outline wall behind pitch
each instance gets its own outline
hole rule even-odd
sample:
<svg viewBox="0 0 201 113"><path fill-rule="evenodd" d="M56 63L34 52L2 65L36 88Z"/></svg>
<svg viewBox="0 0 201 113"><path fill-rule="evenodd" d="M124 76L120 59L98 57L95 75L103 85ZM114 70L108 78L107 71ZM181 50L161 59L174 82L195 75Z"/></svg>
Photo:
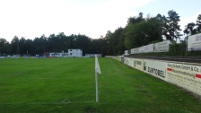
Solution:
<svg viewBox="0 0 201 113"><path fill-rule="evenodd" d="M189 36L188 41L188 51L198 51L199 50L200 52L201 48L201 32L200 34L196 34L196 35Z"/></svg>
<svg viewBox="0 0 201 113"><path fill-rule="evenodd" d="M125 57L124 59L124 63L129 66L133 67L133 58L131 58Z"/></svg>
<svg viewBox="0 0 201 113"><path fill-rule="evenodd" d="M167 66L166 62L162 62L155 60L140 59L132 58L125 57L124 63L127 65L139 70L152 75L166 81L166 64Z"/></svg>
<svg viewBox="0 0 201 113"><path fill-rule="evenodd" d="M143 65L143 71L154 76L163 80L166 81L167 76L166 75L166 67L167 63L162 61L154 60L144 60Z"/></svg>
<svg viewBox="0 0 201 113"><path fill-rule="evenodd" d="M201 95L201 66L192 65L181 63L171 62L173 63L167 63L167 73L168 77L167 78L168 82L175 84L188 90L198 94Z"/></svg>
<svg viewBox="0 0 201 113"><path fill-rule="evenodd" d="M199 95L201 95L201 65L188 63L178 62L167 61L157 60L141 59L131 58L125 57L124 63L127 65L144 72L149 74L153 76L161 79L165 81L176 85Z"/></svg>
<svg viewBox="0 0 201 113"><path fill-rule="evenodd" d="M133 58L133 66L132 67L141 71L143 71L144 64L144 60L142 59Z"/></svg>

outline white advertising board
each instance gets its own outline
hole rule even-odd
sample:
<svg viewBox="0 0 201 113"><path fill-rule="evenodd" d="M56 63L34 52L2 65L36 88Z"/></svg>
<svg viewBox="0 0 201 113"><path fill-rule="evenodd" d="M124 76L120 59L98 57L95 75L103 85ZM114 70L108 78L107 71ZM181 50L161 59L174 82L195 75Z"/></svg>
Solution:
<svg viewBox="0 0 201 113"><path fill-rule="evenodd" d="M201 32L200 34L194 35L188 37L188 51L201 51Z"/></svg>
<svg viewBox="0 0 201 113"><path fill-rule="evenodd" d="M145 51L144 46L140 46L142 47L139 47L139 53L145 53Z"/></svg>
<svg viewBox="0 0 201 113"><path fill-rule="evenodd" d="M122 56L118 56L115 58L119 61L123 60L122 59Z"/></svg>
<svg viewBox="0 0 201 113"><path fill-rule="evenodd" d="M134 68L145 72L149 74L159 78L165 81L176 85L184 88L190 91L199 95L201 95L201 65L195 64L184 63L174 62L165 61L155 60L142 59L132 58L125 57L125 64L126 64Z"/></svg>
<svg viewBox="0 0 201 113"><path fill-rule="evenodd" d="M133 58L127 58L128 64L126 65L133 67Z"/></svg>
<svg viewBox="0 0 201 113"><path fill-rule="evenodd" d="M165 40L167 41L164 41L157 43L154 44L154 52L168 52L169 50L169 46L171 42L169 40Z"/></svg>
<svg viewBox="0 0 201 113"><path fill-rule="evenodd" d="M168 74L167 81L169 82L177 85L191 91L200 95L201 95L201 66L190 65L175 63L168 63L167 66L167 76Z"/></svg>
<svg viewBox="0 0 201 113"><path fill-rule="evenodd" d="M133 66L134 68L139 70L142 71L143 71L143 66L144 68L143 64L143 60L141 59L139 59L133 58Z"/></svg>
<svg viewBox="0 0 201 113"><path fill-rule="evenodd" d="M124 59L124 64L129 65L130 63L130 58L126 57Z"/></svg>
<svg viewBox="0 0 201 113"><path fill-rule="evenodd" d="M144 51L142 52L147 53L153 52L154 45L152 44L151 44L144 46L143 50L144 48Z"/></svg>
<svg viewBox="0 0 201 113"><path fill-rule="evenodd" d="M143 70L143 71L154 76L166 81L166 77L167 79L166 75L166 71L167 63L165 62L154 60L144 60L143 63L143 67L144 65Z"/></svg>
<svg viewBox="0 0 201 113"><path fill-rule="evenodd" d="M135 48L131 49L131 54L138 54L139 52L139 48Z"/></svg>

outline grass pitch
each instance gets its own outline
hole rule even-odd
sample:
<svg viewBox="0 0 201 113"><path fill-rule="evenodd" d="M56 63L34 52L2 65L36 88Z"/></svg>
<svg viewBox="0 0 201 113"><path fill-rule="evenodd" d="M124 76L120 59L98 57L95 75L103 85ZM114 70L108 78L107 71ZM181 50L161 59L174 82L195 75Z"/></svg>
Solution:
<svg viewBox="0 0 201 113"><path fill-rule="evenodd" d="M179 88L146 74L129 67L115 60L107 58L99 58L102 73L99 77L99 103L95 103L95 90L94 63L94 59L90 58L64 58L42 59L29 59L0 59L0 113L118 113L116 112L123 113L201 113L201 101L196 98L189 93L184 91Z"/></svg>

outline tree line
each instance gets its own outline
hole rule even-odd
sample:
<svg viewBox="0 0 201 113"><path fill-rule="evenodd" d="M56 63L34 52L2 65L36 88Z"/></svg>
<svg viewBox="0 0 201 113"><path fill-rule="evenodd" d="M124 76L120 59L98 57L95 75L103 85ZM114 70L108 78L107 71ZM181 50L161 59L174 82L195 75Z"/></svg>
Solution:
<svg viewBox="0 0 201 113"><path fill-rule="evenodd" d="M37 54L39 55L43 55L45 51L46 52L63 52L61 51L67 52L69 48L70 49L82 49L84 53L104 53L104 47L101 46L106 44L105 43L104 39L92 39L84 35L79 34L77 35L73 35L67 36L62 32L56 35L54 34L52 34L48 37L47 38L44 34L40 37L36 37L36 38L32 40L30 39L26 39L23 37L19 39L17 36L14 36L14 37L10 43L5 40L6 39L1 38L0 41L0 54L3 55L29 55L33 56Z"/></svg>
<svg viewBox="0 0 201 113"><path fill-rule="evenodd" d="M201 14L199 14L196 23L192 22L188 23L183 31L184 34L181 34L180 24L179 26L178 22L180 21L180 17L176 11L171 10L167 12L167 17L163 15L159 14L154 17L148 15L144 19L142 11L138 16L128 18L126 28L118 27L114 32L108 31L105 36L102 36L98 39L92 39L85 35L77 34L79 35L73 35L67 36L62 32L56 35L52 34L47 37L43 35L32 40L30 39L25 39L24 37L18 38L20 37L15 36L10 43L4 38L0 38L0 56L5 55L13 55L17 54L22 55L30 55L32 56L37 54L42 55L46 52L57 52L66 51L69 49L82 49L84 53L93 54L112 55L119 55L123 54L125 50L137 47L164 40L170 40L175 43L182 35L186 35L186 39L191 35L198 34L196 33L201 33Z"/></svg>

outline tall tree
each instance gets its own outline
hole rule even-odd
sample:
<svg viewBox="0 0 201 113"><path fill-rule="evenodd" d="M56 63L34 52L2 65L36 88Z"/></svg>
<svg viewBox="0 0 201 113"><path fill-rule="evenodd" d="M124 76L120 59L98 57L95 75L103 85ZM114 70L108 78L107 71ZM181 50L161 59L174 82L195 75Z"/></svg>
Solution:
<svg viewBox="0 0 201 113"><path fill-rule="evenodd" d="M197 19L196 23L198 27L197 28L198 33L201 33L201 14L199 14L197 18Z"/></svg>
<svg viewBox="0 0 201 113"><path fill-rule="evenodd" d="M127 49L132 49L130 48L138 47L144 45L146 45L154 41L161 41L162 39L161 35L162 33L162 27L161 23L158 19L154 18L147 18L147 19L136 24L131 24L127 25L125 33L125 45Z"/></svg>
<svg viewBox="0 0 201 113"><path fill-rule="evenodd" d="M178 25L179 20L180 22L180 17L175 11L171 10L169 11L168 12L168 17L167 18L169 27L168 31L171 37L170 41L171 39L173 42L174 38L177 42L177 39L181 38L179 37L183 35L180 34L181 28L180 30L180 25Z"/></svg>
<svg viewBox="0 0 201 113"><path fill-rule="evenodd" d="M107 50L106 54L109 55L113 55L113 53L111 52L113 52L112 48L113 46L111 38L112 40L112 32L109 30L108 30L105 36L106 42L106 50Z"/></svg>
<svg viewBox="0 0 201 113"><path fill-rule="evenodd" d="M21 54L25 54L23 55L27 54L26 43L26 39L23 37L21 37L19 41L19 53Z"/></svg>
<svg viewBox="0 0 201 113"><path fill-rule="evenodd" d="M112 44L112 51L113 55L118 55L123 53L125 48L124 43L124 29L120 27L116 29L113 34L110 40Z"/></svg>
<svg viewBox="0 0 201 113"><path fill-rule="evenodd" d="M128 24L125 29L125 39L124 43L127 49L131 49L131 48L139 46L137 45L137 43L138 45L137 40L135 40L135 35L138 33L135 31L135 27L134 24Z"/></svg>
<svg viewBox="0 0 201 113"><path fill-rule="evenodd" d="M107 51L106 50L106 46L107 42L106 44L106 39L102 37L98 39L92 39L91 42L90 48L88 52L88 53L97 54L103 54L101 55L105 56Z"/></svg>
<svg viewBox="0 0 201 113"><path fill-rule="evenodd" d="M10 50L9 42L5 39L4 38L0 38L0 56L9 54Z"/></svg>
<svg viewBox="0 0 201 113"><path fill-rule="evenodd" d="M34 52L34 45L32 44L34 44L32 40L31 39L27 39L25 45L25 50L28 56L29 55L36 55L32 52Z"/></svg>
<svg viewBox="0 0 201 113"><path fill-rule="evenodd" d="M131 24L129 23L135 24L140 22L144 20L143 15L143 13L141 11L137 17L136 16L128 18L127 24Z"/></svg>
<svg viewBox="0 0 201 113"><path fill-rule="evenodd" d="M160 22L161 20L162 26L161 24L162 28L162 35L166 37L167 40L171 40L171 37L169 31L168 31L170 27L168 23L168 19L163 15L163 16L160 14L159 13L156 17Z"/></svg>
<svg viewBox="0 0 201 113"><path fill-rule="evenodd" d="M188 23L185 27L184 32L183 30L184 34L188 35L192 35L196 34L196 29L195 28L196 24L194 22Z"/></svg>
<svg viewBox="0 0 201 113"><path fill-rule="evenodd" d="M20 50L19 45L19 38L16 36L15 35L11 42L11 48L12 54L19 54L17 55L21 54L18 52L20 51L19 48Z"/></svg>
<svg viewBox="0 0 201 113"><path fill-rule="evenodd" d="M88 50L90 48L91 40L89 39L90 38L84 35L79 34L75 36L74 37L75 43L73 44L75 44L74 48L78 49L82 49L84 53L85 54Z"/></svg>
<svg viewBox="0 0 201 113"><path fill-rule="evenodd" d="M116 35L120 38L118 38L117 51L118 49L117 55L122 55L126 49L124 42L125 40L125 29L120 27L121 28L119 28L115 31L117 32Z"/></svg>

